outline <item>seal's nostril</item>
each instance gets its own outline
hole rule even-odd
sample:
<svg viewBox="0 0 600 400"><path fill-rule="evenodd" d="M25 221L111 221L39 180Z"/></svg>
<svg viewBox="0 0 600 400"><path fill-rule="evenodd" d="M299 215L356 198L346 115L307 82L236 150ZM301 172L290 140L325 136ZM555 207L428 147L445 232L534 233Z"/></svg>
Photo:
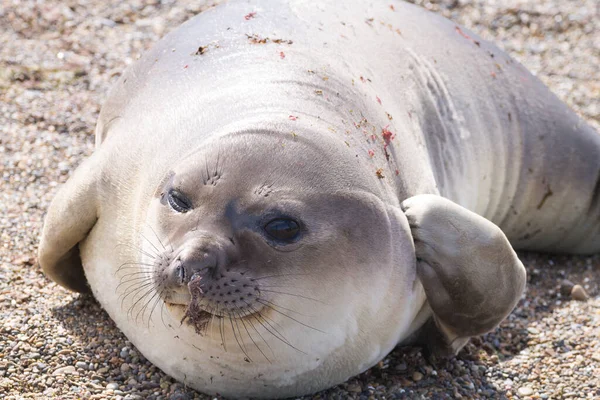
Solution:
<svg viewBox="0 0 600 400"><path fill-rule="evenodd" d="M185 282L186 274L185 269L181 263L177 268L176 271L177 277L179 278L180 284L183 284Z"/></svg>

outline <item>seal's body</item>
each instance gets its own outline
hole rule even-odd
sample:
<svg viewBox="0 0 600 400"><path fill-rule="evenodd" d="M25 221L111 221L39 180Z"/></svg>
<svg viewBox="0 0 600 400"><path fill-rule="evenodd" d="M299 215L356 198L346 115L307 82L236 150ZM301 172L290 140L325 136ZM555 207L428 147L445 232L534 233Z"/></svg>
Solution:
<svg viewBox="0 0 600 400"><path fill-rule="evenodd" d="M176 378L204 392L263 397L292 396L324 389L371 367L399 343L420 340L442 355L458 351L470 337L492 329L513 309L523 289L526 275L508 240L517 248L587 254L600 251L600 137L530 74L500 50L452 22L414 6L400 2L377 4L265 0L229 3L204 12L164 38L119 80L102 110L96 131L97 151L74 174L50 206L40 248L40 264L52 279L73 290L86 291L86 280L94 294L120 328L148 359Z"/></svg>

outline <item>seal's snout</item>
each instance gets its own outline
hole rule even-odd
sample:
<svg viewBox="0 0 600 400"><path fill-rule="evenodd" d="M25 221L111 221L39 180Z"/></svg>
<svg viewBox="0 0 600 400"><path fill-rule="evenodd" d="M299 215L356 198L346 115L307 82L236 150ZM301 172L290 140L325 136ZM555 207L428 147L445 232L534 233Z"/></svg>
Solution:
<svg viewBox="0 0 600 400"><path fill-rule="evenodd" d="M180 256L175 260L175 264L171 272L172 275L171 280L178 283L180 285L186 285L197 276L201 276L205 274L214 274L218 265L218 255L213 251L204 251L198 256Z"/></svg>

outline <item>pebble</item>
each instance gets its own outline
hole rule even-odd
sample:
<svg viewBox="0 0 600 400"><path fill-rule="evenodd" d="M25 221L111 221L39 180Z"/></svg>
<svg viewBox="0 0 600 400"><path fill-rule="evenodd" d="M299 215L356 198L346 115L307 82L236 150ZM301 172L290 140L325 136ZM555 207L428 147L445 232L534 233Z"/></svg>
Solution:
<svg viewBox="0 0 600 400"><path fill-rule="evenodd" d="M358 393L362 392L362 389L360 385L356 384L348 384L346 388L347 391L353 393Z"/></svg>
<svg viewBox="0 0 600 400"><path fill-rule="evenodd" d="M571 292L571 297L576 300L579 301L585 301L590 298L589 297L589 296L583 287L579 285L574 285Z"/></svg>
<svg viewBox="0 0 600 400"><path fill-rule="evenodd" d="M423 377L423 374L417 371L415 371L412 375L412 379L416 382L421 381Z"/></svg>
<svg viewBox="0 0 600 400"><path fill-rule="evenodd" d="M63 375L76 374L76 370L74 366L64 366L66 367L61 367L55 370L52 374L53 375Z"/></svg>
<svg viewBox="0 0 600 400"><path fill-rule="evenodd" d="M525 387L520 387L517 391L517 393L521 396L529 396L533 394L534 392L534 391L531 387L527 386L523 386Z"/></svg>
<svg viewBox="0 0 600 400"><path fill-rule="evenodd" d="M118 383L113 382L106 384L106 389L109 390L113 390L113 391L118 389L119 387Z"/></svg>
<svg viewBox="0 0 600 400"><path fill-rule="evenodd" d="M76 362L75 367L78 368L84 369L88 369L88 364L84 362L78 361L80 362Z"/></svg>

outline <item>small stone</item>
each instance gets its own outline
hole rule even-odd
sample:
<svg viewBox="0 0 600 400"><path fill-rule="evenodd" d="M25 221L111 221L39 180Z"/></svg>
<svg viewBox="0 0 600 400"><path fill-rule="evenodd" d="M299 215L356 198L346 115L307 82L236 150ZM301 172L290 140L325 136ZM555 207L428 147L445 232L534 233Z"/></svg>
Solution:
<svg viewBox="0 0 600 400"><path fill-rule="evenodd" d="M528 332L534 335L540 334L539 333L539 332L536 328L532 327L528 327L530 328L527 328Z"/></svg>
<svg viewBox="0 0 600 400"><path fill-rule="evenodd" d="M64 366L66 367L61 367L55 370L52 374L55 375L63 375L76 374L76 371L74 366Z"/></svg>
<svg viewBox="0 0 600 400"><path fill-rule="evenodd" d="M560 291L561 295L565 296L569 296L571 294L572 290L575 285L574 283L566 279L562 281L560 287Z"/></svg>
<svg viewBox="0 0 600 400"><path fill-rule="evenodd" d="M589 297L589 296L583 287L579 285L574 285L571 292L571 296L574 300L581 301L586 301Z"/></svg>
<svg viewBox="0 0 600 400"><path fill-rule="evenodd" d="M88 367L87 363L80 361L75 364L76 369L77 368L86 369L88 369Z"/></svg>
<svg viewBox="0 0 600 400"><path fill-rule="evenodd" d="M346 389L347 389L348 392L357 393L361 393L362 391L362 389L360 385L356 384L349 384Z"/></svg>
<svg viewBox="0 0 600 400"><path fill-rule="evenodd" d="M520 396L529 396L533 394L534 392L534 391L531 387L527 386L523 386L525 387L520 387L517 391L517 392L519 395Z"/></svg>
<svg viewBox="0 0 600 400"><path fill-rule="evenodd" d="M130 368L129 364L125 363L123 363L120 368L120 369L122 372L126 372L130 370Z"/></svg>
<svg viewBox="0 0 600 400"><path fill-rule="evenodd" d="M395 366L395 369L399 371L404 371L408 368L407 367L406 363L402 362L404 363L400 363Z"/></svg>
<svg viewBox="0 0 600 400"><path fill-rule="evenodd" d="M113 382L106 384L106 389L115 391L114 390L118 389L119 386L118 383Z"/></svg>
<svg viewBox="0 0 600 400"><path fill-rule="evenodd" d="M412 375L412 379L416 382L421 381L423 377L423 374L417 371L415 371Z"/></svg>

